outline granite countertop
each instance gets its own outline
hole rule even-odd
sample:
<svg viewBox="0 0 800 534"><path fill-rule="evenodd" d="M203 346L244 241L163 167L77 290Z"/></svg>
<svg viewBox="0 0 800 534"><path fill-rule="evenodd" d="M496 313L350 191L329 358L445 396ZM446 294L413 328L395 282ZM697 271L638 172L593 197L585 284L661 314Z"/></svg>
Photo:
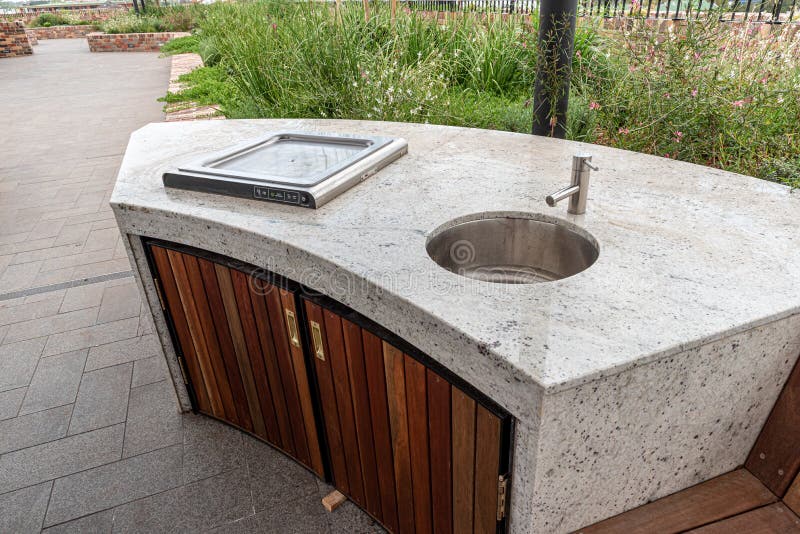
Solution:
<svg viewBox="0 0 800 534"><path fill-rule="evenodd" d="M349 121L301 120L248 120L150 124L133 134L111 199L122 231L180 241L261 265L338 299L408 340L520 416L542 395L561 391L800 311L800 194L780 185L718 170L610 148L504 132L426 125ZM276 130L297 130L399 136L408 140L410 153L318 210L163 188L161 173L201 154ZM599 259L590 269L561 281L527 285L490 284L461 277L438 267L424 250L429 234L451 220L483 212L540 214L568 221L590 233L600 245ZM552 209L543 202L546 195L568 184L572 154L589 152L601 171L593 172L586 215L567 215L565 201Z"/></svg>

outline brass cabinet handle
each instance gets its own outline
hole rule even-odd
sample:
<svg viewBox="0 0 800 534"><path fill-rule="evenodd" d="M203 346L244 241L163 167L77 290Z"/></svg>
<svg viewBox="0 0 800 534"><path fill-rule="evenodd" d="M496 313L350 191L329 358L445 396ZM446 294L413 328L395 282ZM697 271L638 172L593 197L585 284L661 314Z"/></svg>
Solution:
<svg viewBox="0 0 800 534"><path fill-rule="evenodd" d="M296 320L295 313L291 310L285 308L285 313L288 327L290 340L291 344L296 347L300 348L301 346L298 334L297 322Z"/></svg>
<svg viewBox="0 0 800 534"><path fill-rule="evenodd" d="M312 339L314 346L315 353L316 357L322 361L325 361L325 357L322 338L320 325L314 321L310 321L311 328L312 334Z"/></svg>

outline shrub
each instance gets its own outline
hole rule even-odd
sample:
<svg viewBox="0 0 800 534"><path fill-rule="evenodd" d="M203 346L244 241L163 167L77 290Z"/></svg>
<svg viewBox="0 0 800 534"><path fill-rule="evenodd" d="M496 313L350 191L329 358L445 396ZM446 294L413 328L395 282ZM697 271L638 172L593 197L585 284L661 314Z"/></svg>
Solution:
<svg viewBox="0 0 800 534"><path fill-rule="evenodd" d="M29 23L29 27L46 27L68 25L92 25L93 21L88 21L82 20L75 16L69 13L61 11L62 12L53 12L43 13L38 16Z"/></svg>
<svg viewBox="0 0 800 534"><path fill-rule="evenodd" d="M800 138L797 134L800 114L800 40L790 40L786 31L773 38L755 38L750 27L738 30L720 23L717 16L687 24L682 30L663 33L643 21L636 21L630 30L609 34L604 44L603 65L598 69L597 56L581 61L575 75L571 108L571 137L631 150L693 162L789 183L797 183Z"/></svg>

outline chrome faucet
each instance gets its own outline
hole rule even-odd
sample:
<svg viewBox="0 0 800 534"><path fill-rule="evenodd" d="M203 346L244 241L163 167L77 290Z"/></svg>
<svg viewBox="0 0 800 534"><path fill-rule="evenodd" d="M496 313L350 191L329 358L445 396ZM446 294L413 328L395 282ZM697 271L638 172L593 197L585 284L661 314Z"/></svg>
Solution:
<svg viewBox="0 0 800 534"><path fill-rule="evenodd" d="M584 214L586 210L586 204L588 193L590 170L598 171L598 168L590 163L592 156L587 154L579 154L573 156L570 186L564 188L546 197L546 202L549 206L553 207L560 201L568 197L570 198L568 209L568 213L573 214Z"/></svg>

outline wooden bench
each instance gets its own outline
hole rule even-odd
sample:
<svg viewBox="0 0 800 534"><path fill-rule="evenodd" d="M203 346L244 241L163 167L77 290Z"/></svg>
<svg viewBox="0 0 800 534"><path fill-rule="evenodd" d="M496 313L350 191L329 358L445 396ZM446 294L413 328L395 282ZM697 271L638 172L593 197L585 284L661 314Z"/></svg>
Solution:
<svg viewBox="0 0 800 534"><path fill-rule="evenodd" d="M579 530L581 534L623 533L628 534L663 534L685 532L696 534L761 534L774 533L787 534L800 533L800 361L798 361L773 408L744 465L736 470Z"/></svg>

